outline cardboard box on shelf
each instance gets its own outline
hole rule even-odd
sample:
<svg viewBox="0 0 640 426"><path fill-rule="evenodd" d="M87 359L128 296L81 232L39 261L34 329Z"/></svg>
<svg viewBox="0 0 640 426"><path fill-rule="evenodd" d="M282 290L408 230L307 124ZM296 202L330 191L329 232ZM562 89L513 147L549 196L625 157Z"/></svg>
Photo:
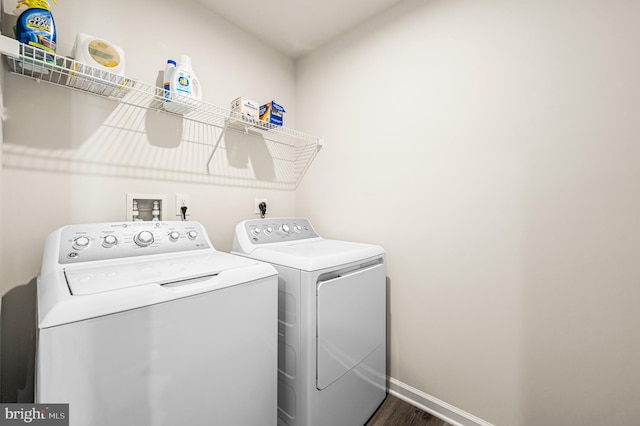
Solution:
<svg viewBox="0 0 640 426"><path fill-rule="evenodd" d="M286 112L285 109L274 101L267 102L269 103L260 106L259 114L260 120L266 122L270 127L283 125L283 113Z"/></svg>
<svg viewBox="0 0 640 426"><path fill-rule="evenodd" d="M241 115L242 120L250 122L255 122L259 121L259 108L257 103L250 99L244 97L240 97L232 101L231 106L231 110Z"/></svg>

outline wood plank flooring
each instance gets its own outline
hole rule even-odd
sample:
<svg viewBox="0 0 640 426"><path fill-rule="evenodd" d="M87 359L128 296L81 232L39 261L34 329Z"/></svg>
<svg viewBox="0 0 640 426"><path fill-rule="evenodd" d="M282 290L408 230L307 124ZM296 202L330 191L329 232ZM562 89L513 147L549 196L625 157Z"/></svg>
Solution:
<svg viewBox="0 0 640 426"><path fill-rule="evenodd" d="M366 424L365 426L452 426L438 418L415 407L389 394L376 412Z"/></svg>

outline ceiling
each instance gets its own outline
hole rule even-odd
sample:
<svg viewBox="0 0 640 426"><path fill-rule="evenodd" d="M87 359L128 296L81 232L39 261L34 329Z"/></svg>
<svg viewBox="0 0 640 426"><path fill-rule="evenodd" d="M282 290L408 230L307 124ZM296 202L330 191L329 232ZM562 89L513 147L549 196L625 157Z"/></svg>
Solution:
<svg viewBox="0 0 640 426"><path fill-rule="evenodd" d="M296 58L314 50L330 40L401 0L240 0L196 0L214 12L246 31L260 38L273 47L291 57Z"/></svg>

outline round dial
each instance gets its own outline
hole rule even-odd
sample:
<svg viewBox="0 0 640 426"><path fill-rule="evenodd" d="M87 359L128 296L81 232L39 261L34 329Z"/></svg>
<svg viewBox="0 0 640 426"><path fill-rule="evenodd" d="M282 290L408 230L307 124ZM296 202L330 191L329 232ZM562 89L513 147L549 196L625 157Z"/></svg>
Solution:
<svg viewBox="0 0 640 426"><path fill-rule="evenodd" d="M137 234L134 238L134 242L139 246L141 247L145 247L150 245L154 242L154 238L153 234L149 231L141 231L141 232Z"/></svg>
<svg viewBox="0 0 640 426"><path fill-rule="evenodd" d="M273 232L273 228L269 226L268 226L264 228L264 232L267 236L271 234Z"/></svg>
<svg viewBox="0 0 640 426"><path fill-rule="evenodd" d="M302 230L302 226L298 225L294 225L293 230L296 233L300 233Z"/></svg>
<svg viewBox="0 0 640 426"><path fill-rule="evenodd" d="M172 241L177 241L179 239L180 235L178 231L173 231L169 233L169 239Z"/></svg>
<svg viewBox="0 0 640 426"><path fill-rule="evenodd" d="M197 238L198 234L197 231L193 230L192 230L187 233L188 238L193 240Z"/></svg>
<svg viewBox="0 0 640 426"><path fill-rule="evenodd" d="M84 236L82 236L75 238L73 244L73 248L77 250L81 250L89 246L90 242L89 238L88 238Z"/></svg>
<svg viewBox="0 0 640 426"><path fill-rule="evenodd" d="M280 226L280 231L287 234L290 232L290 228L289 225L285 224L284 224Z"/></svg>
<svg viewBox="0 0 640 426"><path fill-rule="evenodd" d="M251 233L255 236L256 236L260 235L261 231L260 228L256 228L258 227L251 229Z"/></svg>
<svg viewBox="0 0 640 426"><path fill-rule="evenodd" d="M116 237L113 235L108 235L104 237L102 244L103 247L108 248L112 247L116 245L118 241Z"/></svg>

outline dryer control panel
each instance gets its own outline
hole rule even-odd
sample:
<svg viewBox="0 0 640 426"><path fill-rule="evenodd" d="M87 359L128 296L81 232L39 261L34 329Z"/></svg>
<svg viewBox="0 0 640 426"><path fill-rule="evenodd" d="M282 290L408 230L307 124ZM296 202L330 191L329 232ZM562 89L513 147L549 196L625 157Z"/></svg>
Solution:
<svg viewBox="0 0 640 426"><path fill-rule="evenodd" d="M307 219L301 218L278 218L276 219L262 219L250 220L243 222L245 232L252 244L261 244L300 240L319 237Z"/></svg>
<svg viewBox="0 0 640 426"><path fill-rule="evenodd" d="M59 264L69 264L89 261L113 259L154 254L185 252L212 248L205 230L199 222L161 222L123 222L75 225L66 226L60 230L59 257Z"/></svg>

